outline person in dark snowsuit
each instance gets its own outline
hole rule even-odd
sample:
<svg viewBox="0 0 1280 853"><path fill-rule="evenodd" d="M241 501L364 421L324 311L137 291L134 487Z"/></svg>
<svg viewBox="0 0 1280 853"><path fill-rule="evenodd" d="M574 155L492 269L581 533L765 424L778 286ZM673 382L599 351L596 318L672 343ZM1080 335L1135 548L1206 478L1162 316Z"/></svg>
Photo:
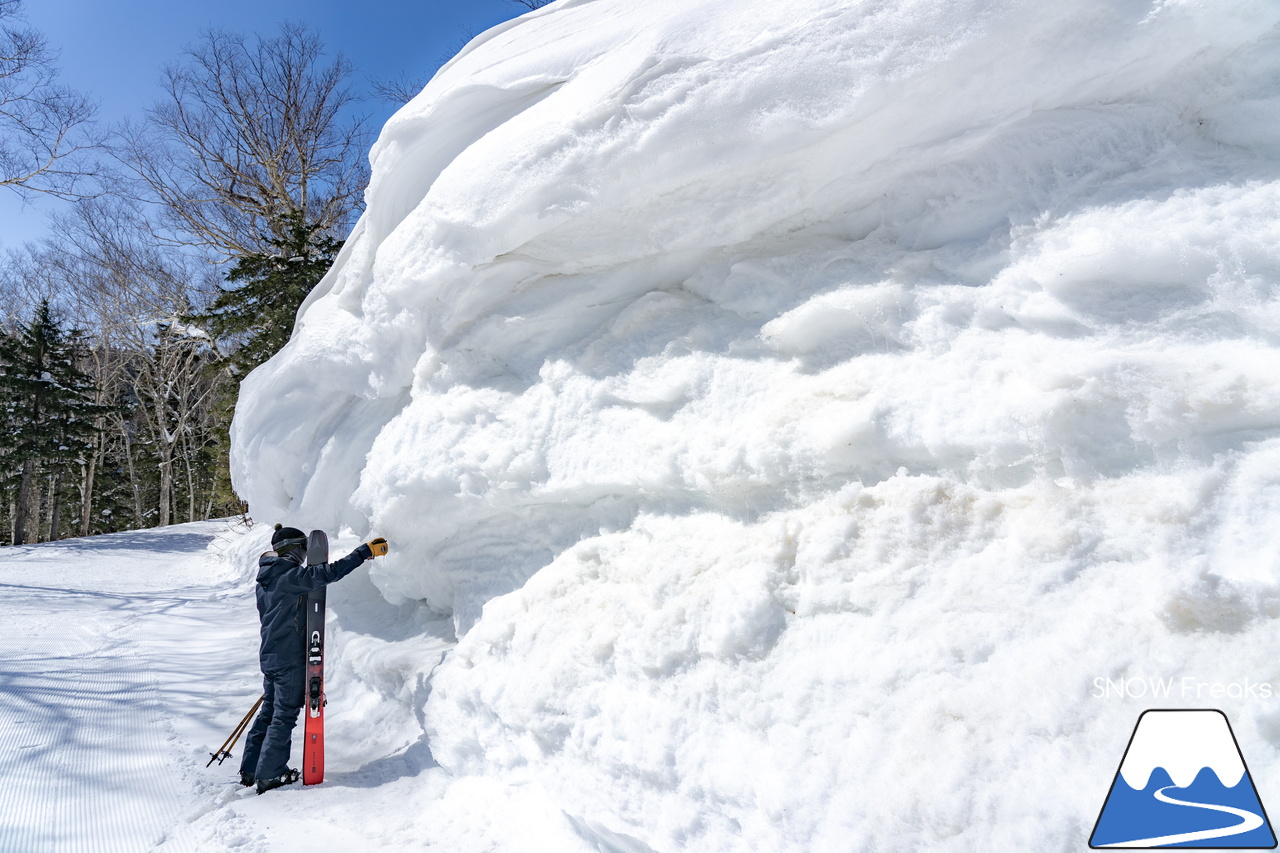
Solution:
<svg viewBox="0 0 1280 853"><path fill-rule="evenodd" d="M292 734L304 701L305 664L304 655L305 602L307 593L343 578L367 560L388 553L386 540L380 538L359 546L347 556L335 562L306 566L307 536L299 529L277 525L271 540L273 549L260 556L256 593L257 605L261 626L260 664L264 677L264 700L246 739L240 771L242 785L256 785L258 793L297 781L298 772L288 767Z"/></svg>

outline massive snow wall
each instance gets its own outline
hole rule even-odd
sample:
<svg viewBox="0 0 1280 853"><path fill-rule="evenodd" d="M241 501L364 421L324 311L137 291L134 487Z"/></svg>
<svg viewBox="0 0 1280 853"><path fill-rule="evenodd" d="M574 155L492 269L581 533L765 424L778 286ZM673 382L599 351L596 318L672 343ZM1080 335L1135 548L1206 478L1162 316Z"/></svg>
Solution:
<svg viewBox="0 0 1280 853"><path fill-rule="evenodd" d="M424 714L435 758L455 774L495 774L540 784L588 840L625 849L1074 849L1084 843L1142 700L1096 698L1095 679L1162 677L1223 685L1280 681L1269 643L1280 608L1280 136L1280 7L1264 0L1067 0L1061 3L822 0L564 0L479 36L391 120L373 150L368 207L333 269L303 306L291 343L245 381L233 428L235 483L256 517L387 535L397 549L372 575L385 596L453 613L462 642L438 673ZM1254 768L1276 780L1280 708L1255 694L1214 699L1231 717Z"/></svg>

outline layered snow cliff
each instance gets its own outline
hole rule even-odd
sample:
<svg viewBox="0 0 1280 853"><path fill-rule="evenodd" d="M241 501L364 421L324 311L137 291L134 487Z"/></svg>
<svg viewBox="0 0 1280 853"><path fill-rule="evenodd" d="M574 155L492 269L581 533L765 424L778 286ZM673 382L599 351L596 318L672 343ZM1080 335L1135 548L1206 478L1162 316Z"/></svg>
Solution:
<svg viewBox="0 0 1280 853"><path fill-rule="evenodd" d="M462 641L434 676L423 716L433 756L450 772L537 786L589 837L622 850L1056 849L1084 843L1141 703L1096 698L1096 679L1170 677L1220 685L1280 681L1270 644L1280 600L1280 6L1265 0L1070 0L1063 2L564 0L479 36L388 123L374 149L367 209L331 272L305 303L289 346L245 381L233 428L233 476L256 518L386 535L396 550L372 575L385 596L452 613ZM1218 697L1261 779L1276 778L1280 715L1273 699Z"/></svg>

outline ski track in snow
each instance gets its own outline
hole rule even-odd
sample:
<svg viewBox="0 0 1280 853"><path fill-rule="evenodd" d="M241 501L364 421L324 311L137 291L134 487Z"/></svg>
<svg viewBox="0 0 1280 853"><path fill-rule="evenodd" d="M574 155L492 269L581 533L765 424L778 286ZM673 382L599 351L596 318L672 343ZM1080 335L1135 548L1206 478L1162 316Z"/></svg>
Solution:
<svg viewBox="0 0 1280 853"><path fill-rule="evenodd" d="M0 550L0 610L5 613L6 629L0 637L0 851L88 853L147 850L162 840L197 791L190 771L197 757L187 739L223 725L216 717L228 675L248 663L243 607L226 606L225 598L245 595L226 578L209 577L205 549L225 523L200 524ZM223 640L221 652L208 646L211 636Z"/></svg>
<svg viewBox="0 0 1280 853"><path fill-rule="evenodd" d="M0 642L0 853L113 853L117 851L286 851L301 843L304 825L322 833L334 850L398 849L405 837L381 833L362 788L404 793L424 771L436 773L435 792L446 783L427 746L411 702L424 696L426 676L453 641L445 622L434 622L412 608L394 607L379 597L362 569L330 592L329 767L324 785L303 791L301 785L260 798L235 783L243 742L222 765L205 763L258 696L257 626L252 577L269 525L235 529L221 521L0 549L0 612L5 616ZM389 637L400 642L403 653L385 655ZM301 725L295 732L294 764L300 759ZM340 556L354 544L335 543L333 556ZM390 663L368 661L380 654Z"/></svg>

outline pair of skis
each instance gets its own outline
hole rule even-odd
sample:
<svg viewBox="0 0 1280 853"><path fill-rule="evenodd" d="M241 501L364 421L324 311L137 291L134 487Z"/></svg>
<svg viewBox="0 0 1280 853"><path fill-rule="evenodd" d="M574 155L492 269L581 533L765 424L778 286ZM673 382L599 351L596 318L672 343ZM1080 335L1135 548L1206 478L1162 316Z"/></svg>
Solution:
<svg viewBox="0 0 1280 853"><path fill-rule="evenodd" d="M326 702L324 691L324 658L326 587L322 586L307 595L307 610L305 634L306 674L303 712L305 716L302 777L304 785L320 784L323 780L324 768L324 709ZM313 530L308 537L307 565L317 565L328 562L329 552L327 534L321 530Z"/></svg>

